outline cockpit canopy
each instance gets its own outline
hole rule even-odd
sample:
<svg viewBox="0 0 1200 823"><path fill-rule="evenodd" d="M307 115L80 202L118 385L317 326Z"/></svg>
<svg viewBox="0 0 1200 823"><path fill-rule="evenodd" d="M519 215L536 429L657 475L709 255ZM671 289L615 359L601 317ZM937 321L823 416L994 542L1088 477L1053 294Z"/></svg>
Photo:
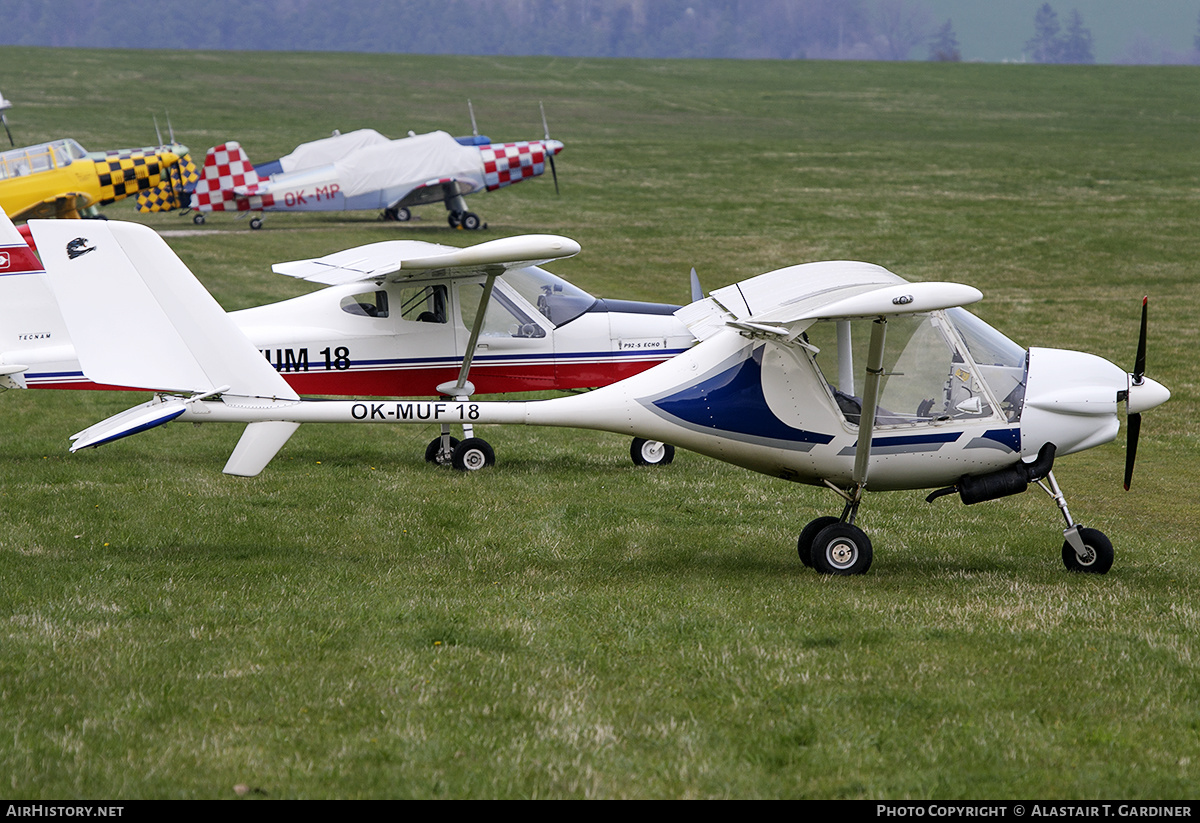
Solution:
<svg viewBox="0 0 1200 823"><path fill-rule="evenodd" d="M65 138L31 146L13 149L0 153L0 179L5 179L24 176L67 166L75 160L86 159L87 153L78 142L70 138Z"/></svg>
<svg viewBox="0 0 1200 823"><path fill-rule="evenodd" d="M1015 423L1020 419L1026 381L1027 351L964 309L954 309L888 318L884 362L875 427L926 425L964 419L997 418L997 422ZM871 331L871 319L817 321L805 331L811 358L823 376L833 398L847 422L856 426L861 418L863 373Z"/></svg>

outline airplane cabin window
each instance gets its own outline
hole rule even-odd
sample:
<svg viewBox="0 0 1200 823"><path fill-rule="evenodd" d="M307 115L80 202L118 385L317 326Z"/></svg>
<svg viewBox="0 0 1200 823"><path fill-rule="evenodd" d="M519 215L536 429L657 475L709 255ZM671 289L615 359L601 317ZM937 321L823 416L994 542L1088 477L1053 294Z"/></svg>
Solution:
<svg viewBox="0 0 1200 823"><path fill-rule="evenodd" d="M386 291L380 290L376 291L349 296L342 299L340 306L347 313L375 318L384 318L388 316L388 295Z"/></svg>
<svg viewBox="0 0 1200 823"><path fill-rule="evenodd" d="M994 416L992 396L985 386L984 379L968 355L964 355L945 315L936 313L888 318L883 369L875 420L875 426L901 426ZM857 425L861 417L862 397L872 321L868 319L818 321L805 332L805 339L821 351L811 355L826 381L841 412L849 423Z"/></svg>
<svg viewBox="0 0 1200 823"><path fill-rule="evenodd" d="M501 336L521 338L539 338L546 336L546 331L509 297L498 288L494 288L487 306L481 336ZM459 286L459 298L463 323L467 329L472 329L482 299L484 286L480 284L463 284Z"/></svg>
<svg viewBox="0 0 1200 823"><path fill-rule="evenodd" d="M448 291L445 285L405 286L397 290L400 305L399 314L403 319L418 322L444 324L448 321L447 300Z"/></svg>

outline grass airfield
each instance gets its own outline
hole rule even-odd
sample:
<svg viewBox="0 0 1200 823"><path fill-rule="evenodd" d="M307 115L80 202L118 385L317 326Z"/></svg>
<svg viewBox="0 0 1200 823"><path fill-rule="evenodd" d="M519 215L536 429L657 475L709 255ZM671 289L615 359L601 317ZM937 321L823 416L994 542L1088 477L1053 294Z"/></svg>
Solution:
<svg viewBox="0 0 1200 823"><path fill-rule="evenodd" d="M257 479L221 475L240 428L170 426L70 456L67 436L141 400L135 393L5 392L0 399L0 727L0 766L7 798L594 798L1195 799L1200 778L1200 521L1196 394L1200 178L1200 72L1196 68L483 58L337 54L112 52L3 48L0 72L18 145L72 135L90 150L154 143L153 116L194 152L234 138L260 163L337 129L469 133L468 98L483 132L500 141L541 137L539 101L565 150L558 158L560 197L546 178L467 200L490 226L478 235L449 230L440 207L420 209L411 224L381 223L372 213L269 215L261 232L217 214L203 228L178 215L140 216L125 202L105 214L154 225L229 311L296 295L310 286L269 273L270 264L402 236L458 245L527 232L563 233L583 244L580 256L547 267L599 296L684 303L692 265L709 290L795 262L866 259L913 280L956 280L984 290L974 311L1021 344L1082 349L1132 368L1141 296L1151 295L1148 373L1173 390L1171 402L1145 415L1133 491L1121 490L1125 440L1060 460L1054 469L1075 518L1112 538L1117 560L1107 576L1069 575L1060 563L1062 517L1041 490L968 508L915 491L869 495L858 520L875 543L875 564L863 578L821 578L797 561L794 538L810 518L841 511L832 492L785 483L681 451L666 470L635 470L624 437L566 430L484 427L498 465L470 477L429 467L421 455L436 428L303 426Z"/></svg>

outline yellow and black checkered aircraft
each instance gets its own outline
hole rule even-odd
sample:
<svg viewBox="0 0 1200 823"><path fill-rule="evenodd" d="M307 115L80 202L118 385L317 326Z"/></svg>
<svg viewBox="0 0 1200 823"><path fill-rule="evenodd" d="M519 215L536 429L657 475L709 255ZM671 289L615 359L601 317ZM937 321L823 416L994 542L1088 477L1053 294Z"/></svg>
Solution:
<svg viewBox="0 0 1200 823"><path fill-rule="evenodd" d="M14 220L37 218L75 218L98 215L97 207L132 196L139 196L139 211L159 211L177 208L188 199L184 189L190 181L194 185L196 174L186 147L178 144L89 153L75 140L67 138L0 153L0 207ZM147 207L142 207L140 195L147 196ZM151 200L159 205L150 208Z"/></svg>

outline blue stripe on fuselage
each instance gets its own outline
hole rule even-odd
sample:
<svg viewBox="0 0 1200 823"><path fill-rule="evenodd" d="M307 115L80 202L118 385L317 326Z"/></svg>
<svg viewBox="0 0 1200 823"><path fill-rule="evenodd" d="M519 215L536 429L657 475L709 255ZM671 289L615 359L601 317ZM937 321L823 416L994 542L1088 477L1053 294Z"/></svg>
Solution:
<svg viewBox="0 0 1200 823"><path fill-rule="evenodd" d="M832 441L834 436L795 428L778 419L767 403L762 389L761 374L761 346L752 356L717 374L687 388L651 402L661 412L696 427L759 438L792 442L824 445Z"/></svg>

